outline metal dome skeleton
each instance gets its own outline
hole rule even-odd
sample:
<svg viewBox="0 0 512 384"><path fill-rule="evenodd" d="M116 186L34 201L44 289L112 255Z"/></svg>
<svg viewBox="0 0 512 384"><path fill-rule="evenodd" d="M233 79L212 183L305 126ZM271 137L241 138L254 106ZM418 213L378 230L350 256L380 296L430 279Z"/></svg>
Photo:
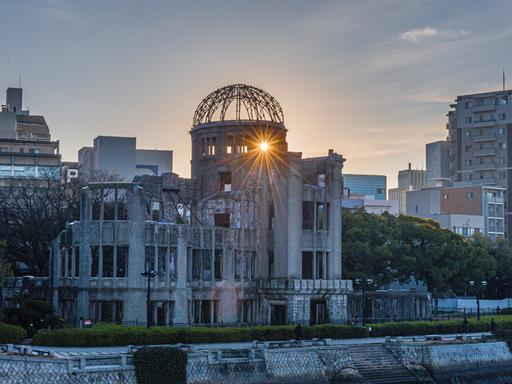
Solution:
<svg viewBox="0 0 512 384"><path fill-rule="evenodd" d="M235 103L235 116L234 120L267 121L284 124L284 115L281 107L275 98L268 93L258 88L242 84L235 84L220 88L210 94L201 101L195 112L193 120L193 126L208 123L214 121L223 121L232 119L226 119L226 114L232 103ZM241 118L244 111L248 118ZM218 119L215 115L218 114Z"/></svg>

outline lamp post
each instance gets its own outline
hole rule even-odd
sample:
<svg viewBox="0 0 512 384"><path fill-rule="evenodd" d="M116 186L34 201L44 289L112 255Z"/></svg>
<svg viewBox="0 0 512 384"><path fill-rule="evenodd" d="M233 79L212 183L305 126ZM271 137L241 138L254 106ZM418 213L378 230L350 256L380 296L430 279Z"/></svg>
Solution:
<svg viewBox="0 0 512 384"><path fill-rule="evenodd" d="M147 278L147 328L150 328L151 324L150 325L151 315L151 279L155 277L157 273L153 270L147 270L147 269L143 272L141 272L141 276L142 276Z"/></svg>
<svg viewBox="0 0 512 384"><path fill-rule="evenodd" d="M373 285L373 280L371 279L354 279L355 283L359 285L361 287L362 291L362 326L365 326L366 319L365 306L366 296L365 296L367 288L371 287L372 283Z"/></svg>
<svg viewBox="0 0 512 384"><path fill-rule="evenodd" d="M472 287L476 287L477 291L477 319L480 320L480 297L481 289L486 287L487 283L485 280L479 281L481 282L470 281L469 284Z"/></svg>

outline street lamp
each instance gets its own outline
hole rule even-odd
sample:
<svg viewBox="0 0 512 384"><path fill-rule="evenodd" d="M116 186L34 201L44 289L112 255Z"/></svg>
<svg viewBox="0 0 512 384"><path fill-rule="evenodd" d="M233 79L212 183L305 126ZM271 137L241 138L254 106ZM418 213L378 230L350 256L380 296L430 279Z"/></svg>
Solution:
<svg viewBox="0 0 512 384"><path fill-rule="evenodd" d="M366 298L365 294L368 287L369 289L373 283L373 279L354 279L355 283L359 285L361 287L362 291L362 326L365 326L366 317L365 304Z"/></svg>
<svg viewBox="0 0 512 384"><path fill-rule="evenodd" d="M153 270L149 270L148 272L147 268L144 272L141 272L141 276L146 277L147 279L147 328L150 328L151 312L151 278L153 278L158 274Z"/></svg>
<svg viewBox="0 0 512 384"><path fill-rule="evenodd" d="M480 320L480 295L482 287L484 290L487 284L488 283L484 280L475 283L475 281L469 281L469 285L472 287L476 287L477 291L477 319Z"/></svg>

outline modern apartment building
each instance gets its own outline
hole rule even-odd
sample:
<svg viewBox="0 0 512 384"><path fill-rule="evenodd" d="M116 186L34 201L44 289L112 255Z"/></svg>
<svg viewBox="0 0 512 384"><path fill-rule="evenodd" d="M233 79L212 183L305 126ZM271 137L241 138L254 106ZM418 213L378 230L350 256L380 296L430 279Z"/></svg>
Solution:
<svg viewBox="0 0 512 384"><path fill-rule="evenodd" d="M398 200L399 212L401 214L406 214L407 200L407 191L420 190L426 186L426 170L413 169L410 162L407 169L399 171L398 176L398 187L389 190L389 196L391 200Z"/></svg>
<svg viewBox="0 0 512 384"><path fill-rule="evenodd" d="M512 186L512 154L510 150L512 143L512 90L501 91L458 96L448 113L448 124L449 166L450 176L453 182L462 182L492 186L498 186L510 191ZM510 222L512 211L512 194L506 192L506 223ZM509 239L510 235L511 225L506 225Z"/></svg>
<svg viewBox="0 0 512 384"><path fill-rule="evenodd" d="M407 215L433 219L438 222L441 226L461 235L469 237L476 233L481 233L492 239L503 238L505 234L505 189L500 187L476 185L463 185L459 186L441 188L431 187L416 191L407 191Z"/></svg>
<svg viewBox="0 0 512 384"><path fill-rule="evenodd" d="M60 178L61 155L59 153L59 141L52 141L49 128L43 116L30 114L27 110L22 109L22 88L8 88L6 94L6 104L2 105L0 115L0 179L6 180L14 178L25 179Z"/></svg>
<svg viewBox="0 0 512 384"><path fill-rule="evenodd" d="M386 200L387 190L387 180L385 175L348 174L344 174L343 179L344 195L345 195L351 198L366 198L378 200Z"/></svg>
<svg viewBox="0 0 512 384"><path fill-rule="evenodd" d="M111 176L115 175L125 181L132 181L135 176L147 174L149 175L158 176L168 172L172 172L172 165L173 151L162 150L136 149L136 138L132 137L98 136L94 139L93 147L84 147L79 150L78 159L78 168L80 177L89 178L94 178L101 173L107 174Z"/></svg>

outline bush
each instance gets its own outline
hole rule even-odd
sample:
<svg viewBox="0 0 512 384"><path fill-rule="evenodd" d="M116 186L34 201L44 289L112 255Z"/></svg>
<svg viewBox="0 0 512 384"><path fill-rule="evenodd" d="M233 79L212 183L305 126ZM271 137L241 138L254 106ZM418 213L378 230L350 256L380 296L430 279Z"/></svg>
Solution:
<svg viewBox="0 0 512 384"><path fill-rule="evenodd" d="M187 354L181 350L161 348L144 348L137 351L134 355L134 362L137 381L140 384L186 384L186 376Z"/></svg>
<svg viewBox="0 0 512 384"><path fill-rule="evenodd" d="M0 323L0 344L16 344L27 338L27 331L23 328L19 326L12 325L3 323Z"/></svg>
<svg viewBox="0 0 512 384"><path fill-rule="evenodd" d="M429 321L390 322L390 323L375 324L371 325L371 329L370 336L374 337L391 336L409 336L431 334L459 333L464 331L463 320ZM468 332L486 332L490 330L490 324L491 318L495 319L497 329L512 329L512 316L505 316L501 315L496 317L482 317L480 321L474 318L468 319Z"/></svg>
<svg viewBox="0 0 512 384"><path fill-rule="evenodd" d="M295 339L294 326L265 326L242 328L204 328L190 327L184 328L162 327L155 327L148 329L141 327L124 327L119 325L105 324L100 324L88 329L69 328L54 330L40 330L34 337L33 344L37 345L58 346L100 346L173 344L182 343L186 344L209 343L249 342L254 340L271 341ZM428 334L458 333L463 331L463 320L449 320L447 321L426 321L394 322L370 325L371 332L365 327L325 324L302 328L303 339L317 338L331 338L335 339L392 336L410 336ZM480 321L469 319L468 332L483 332L489 330L491 317L483 317ZM498 330L507 329L512 329L512 316L495 316L494 318Z"/></svg>
<svg viewBox="0 0 512 384"><path fill-rule="evenodd" d="M58 346L93 346L132 345L172 344L183 343L187 344L233 342L249 342L254 340L271 341L294 339L294 326L263 326L243 328L202 328L192 327L184 328L162 327L155 327L148 329L141 327L126 327L109 324L99 324L92 328L86 329L69 328L56 330L40 330L34 337L33 344L37 345ZM367 328L344 325L318 325L311 327L303 327L303 338L341 338L368 337L368 332Z"/></svg>

